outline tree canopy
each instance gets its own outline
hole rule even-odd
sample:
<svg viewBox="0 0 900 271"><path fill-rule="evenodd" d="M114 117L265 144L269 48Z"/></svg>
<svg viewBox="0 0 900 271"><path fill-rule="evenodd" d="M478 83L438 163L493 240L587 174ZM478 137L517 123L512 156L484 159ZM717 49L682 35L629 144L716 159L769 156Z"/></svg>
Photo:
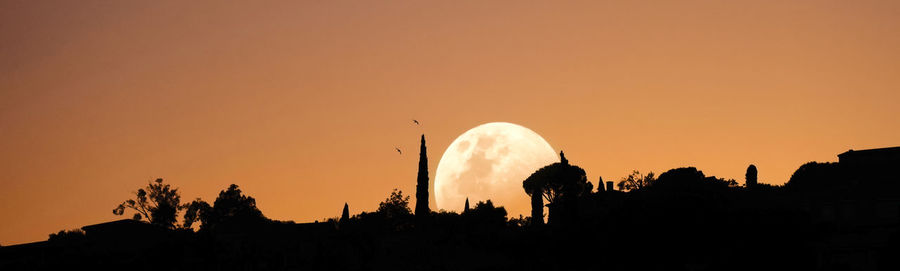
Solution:
<svg viewBox="0 0 900 271"><path fill-rule="evenodd" d="M809 162L799 167L794 173L785 185L785 189L794 192L816 192L835 191L840 189L840 187L848 183L841 181L845 179L845 172L842 168L839 163L829 163Z"/></svg>
<svg viewBox="0 0 900 271"><path fill-rule="evenodd" d="M491 200L477 202L473 208L463 214L466 217L476 224L480 225L496 227L503 227L507 221L507 212L505 208L501 206L496 207Z"/></svg>
<svg viewBox="0 0 900 271"><path fill-rule="evenodd" d="M236 184L231 184L227 189L221 191L212 206L199 198L187 205L187 211L185 215L184 227L189 227L199 219L201 223L201 230L208 229L210 230L219 228L223 225L240 227L256 225L268 220L257 207L255 199L249 196L243 195L242 192Z"/></svg>
<svg viewBox="0 0 900 271"><path fill-rule="evenodd" d="M525 191L529 196L540 195L550 204L556 202L561 198L572 198L577 197L593 189L593 185L587 181L585 170L577 166L569 164L562 151L560 151L561 162L551 164L539 169L527 178L523 183L523 187Z"/></svg>
<svg viewBox="0 0 900 271"><path fill-rule="evenodd" d="M231 184L227 189L220 192L213 205L211 212L207 213L207 221L213 226L226 223L252 223L266 220L261 211L257 208L255 198L244 195L237 185Z"/></svg>
<svg viewBox="0 0 900 271"><path fill-rule="evenodd" d="M635 170L628 176L622 178L617 185L620 191L625 191L638 190L646 187L651 186L656 179L653 171L643 176L639 171ZM602 187L602 179L600 179L601 185Z"/></svg>
<svg viewBox="0 0 900 271"><path fill-rule="evenodd" d="M737 182L732 179L723 179L712 176L707 176L701 171L693 167L683 167L669 170L659 175L653 185L648 187L650 191L680 194L687 193L695 195L703 195L707 196L718 195L737 187Z"/></svg>
<svg viewBox="0 0 900 271"><path fill-rule="evenodd" d="M395 189L391 192L389 197L385 199L385 201L381 202L376 212L382 214L387 218L394 218L406 216L410 215L412 212L409 206L409 196L404 197L401 190Z"/></svg>
<svg viewBox="0 0 900 271"><path fill-rule="evenodd" d="M131 209L137 212L133 218L137 220L145 219L151 223L161 225L168 228L174 228L177 218L177 214L188 206L180 205L180 196L177 188L173 188L168 184L163 184L163 179L159 178L154 181L149 183L146 188L139 189L134 193L136 198L126 200L113 209L113 214L123 216L125 209Z"/></svg>
<svg viewBox="0 0 900 271"><path fill-rule="evenodd" d="M570 213L574 207L574 201L583 194L592 192L593 185L587 181L585 170L577 166L569 164L562 151L560 151L560 161L544 167L538 170L523 181L523 188L532 200L532 224L541 224L543 220L543 212L542 199L546 199L551 210L550 217L553 218L554 210ZM571 216L569 215L562 215L565 217Z"/></svg>

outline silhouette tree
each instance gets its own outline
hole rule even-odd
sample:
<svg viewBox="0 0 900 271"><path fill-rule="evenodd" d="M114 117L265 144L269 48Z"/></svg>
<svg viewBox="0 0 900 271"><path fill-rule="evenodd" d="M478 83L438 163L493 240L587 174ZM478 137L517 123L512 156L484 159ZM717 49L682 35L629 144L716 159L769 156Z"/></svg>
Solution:
<svg viewBox="0 0 900 271"><path fill-rule="evenodd" d="M528 226L531 225L531 219L530 217L526 217L520 214L517 218L513 217L508 219L507 224L511 229L520 230L524 229Z"/></svg>
<svg viewBox="0 0 900 271"><path fill-rule="evenodd" d="M401 190L395 188L390 195L385 201L380 203L378 209L375 211L383 215L388 219L402 217L410 215L412 213L409 207L409 196L404 197Z"/></svg>
<svg viewBox="0 0 900 271"><path fill-rule="evenodd" d="M429 200L428 181L429 183L428 165L426 145L424 134L421 137L421 141L418 172L416 189L416 202L415 213L417 217L421 217L430 213L430 209L428 205Z"/></svg>
<svg viewBox="0 0 900 271"><path fill-rule="evenodd" d="M212 208L208 203L204 201L198 198L193 201L187 205L187 209L184 216L182 228L191 228L194 223L200 220L201 224L206 224L209 222L201 220L208 218L207 212L210 212Z"/></svg>
<svg viewBox="0 0 900 271"><path fill-rule="evenodd" d="M652 186L646 187L656 191L666 191L670 192L679 191L690 191L701 192L701 195L709 195L728 190L737 186L737 182L731 178L727 180L710 176L705 176L703 172L693 167L687 167L669 170L659 175L658 179L654 181Z"/></svg>
<svg viewBox="0 0 900 271"><path fill-rule="evenodd" d="M638 170L634 170L631 174L626 177L624 177L619 181L617 185L619 190L627 192L634 190L638 190L650 186L656 180L653 172L651 172L646 175L641 175Z"/></svg>
<svg viewBox="0 0 900 271"><path fill-rule="evenodd" d="M202 222L201 229L215 229L224 225L229 226L249 226L259 224L268 220L257 207L254 197L242 195L242 192L236 184L231 184L227 189L220 192L213 205L208 211L198 213ZM203 206L198 209L203 209Z"/></svg>
<svg viewBox="0 0 900 271"><path fill-rule="evenodd" d="M531 215L531 225L537 226L544 224L543 217L544 217L543 210L544 206L543 202L544 196L544 190L548 181L546 173L537 173L542 171L540 169L523 181L523 187L527 195L529 195L531 199L531 206L532 210Z"/></svg>
<svg viewBox="0 0 900 271"><path fill-rule="evenodd" d="M464 213L469 211L470 207L469 209L469 200L467 197L464 205L464 209L463 211Z"/></svg>
<svg viewBox="0 0 900 271"><path fill-rule="evenodd" d="M55 234L50 233L48 240L50 242L68 242L84 240L85 234L83 230L79 229L73 229L68 231L62 230Z"/></svg>
<svg viewBox="0 0 900 271"><path fill-rule="evenodd" d="M343 208L342 213L340 220L341 223L344 223L349 220L349 207L347 203L346 202Z"/></svg>
<svg viewBox="0 0 900 271"><path fill-rule="evenodd" d="M604 182L602 176L598 176L598 184L597 193L600 193L605 192L604 186Z"/></svg>
<svg viewBox="0 0 900 271"><path fill-rule="evenodd" d="M784 187L787 191L806 193L835 193L842 190L851 184L844 180L848 180L845 169L838 163L827 163L809 162L799 167L794 173Z"/></svg>
<svg viewBox="0 0 900 271"><path fill-rule="evenodd" d="M757 185L757 169L755 165L751 164L746 170L745 179L746 180L745 185L748 189Z"/></svg>
<svg viewBox="0 0 900 271"><path fill-rule="evenodd" d="M546 166L538 170L527 178L523 183L523 187L526 193L532 197L532 218L537 225L538 218L542 220L543 215L542 206L539 209L542 200L546 199L550 208L550 220L554 220L554 209L557 212L564 211L568 213L572 212L578 197L586 192L590 193L593 188L591 183L587 181L585 171L578 166L570 165L563 152L560 150L560 162ZM543 197L543 199L535 199L535 196Z"/></svg>
<svg viewBox="0 0 900 271"><path fill-rule="evenodd" d="M479 201L476 206L464 215L469 218L470 222L472 222L476 225L485 226L495 229L501 228L505 226L507 221L507 212L503 206L495 207L491 200L484 201Z"/></svg>
<svg viewBox="0 0 900 271"><path fill-rule="evenodd" d="M169 184L163 184L163 178L158 178L154 182L150 182L146 188L142 188L135 192L136 199L130 199L125 201L112 210L114 215L122 215L126 208L135 210L138 213L134 215L134 220L139 220L143 218L153 224L161 225L168 228L175 228L177 214L187 206L180 205L180 196L176 188L171 188Z"/></svg>

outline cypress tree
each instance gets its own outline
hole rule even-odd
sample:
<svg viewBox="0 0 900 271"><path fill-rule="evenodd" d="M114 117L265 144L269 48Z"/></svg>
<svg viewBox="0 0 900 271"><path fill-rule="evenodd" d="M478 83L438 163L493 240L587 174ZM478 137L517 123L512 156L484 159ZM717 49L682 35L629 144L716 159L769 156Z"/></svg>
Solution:
<svg viewBox="0 0 900 271"><path fill-rule="evenodd" d="M757 184L757 169L755 165L751 164L747 169L745 176L746 180L745 185L747 188L751 188Z"/></svg>
<svg viewBox="0 0 900 271"><path fill-rule="evenodd" d="M602 178L602 176L598 176L598 185L597 192L600 193L605 192L604 186L604 182Z"/></svg>
<svg viewBox="0 0 900 271"><path fill-rule="evenodd" d="M428 205L429 199L428 182L429 184L427 154L424 134L422 134L421 141L417 184L415 215L420 217L429 214L430 210Z"/></svg>
<svg viewBox="0 0 900 271"><path fill-rule="evenodd" d="M347 203L345 203L340 220L340 222L346 222L349 218L349 208Z"/></svg>
<svg viewBox="0 0 900 271"><path fill-rule="evenodd" d="M470 207L469 206L469 200L467 197L466 199L463 212L464 213L468 212Z"/></svg>

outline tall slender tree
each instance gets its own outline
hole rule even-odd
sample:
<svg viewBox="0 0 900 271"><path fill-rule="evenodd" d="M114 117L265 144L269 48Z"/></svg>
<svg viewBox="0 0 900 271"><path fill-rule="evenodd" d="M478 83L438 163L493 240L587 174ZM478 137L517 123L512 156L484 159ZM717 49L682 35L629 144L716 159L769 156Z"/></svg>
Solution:
<svg viewBox="0 0 900 271"><path fill-rule="evenodd" d="M349 220L349 207L347 203L345 203L340 220L341 223L343 223Z"/></svg>
<svg viewBox="0 0 900 271"><path fill-rule="evenodd" d="M468 212L470 208L469 201L469 200L467 197L465 203L463 213Z"/></svg>
<svg viewBox="0 0 900 271"><path fill-rule="evenodd" d="M419 162L416 191L416 201L415 214L418 218L430 214L430 209L428 205L429 201L429 196L428 185L429 181L428 172L428 165L426 145L424 134L422 134L421 139Z"/></svg>
<svg viewBox="0 0 900 271"><path fill-rule="evenodd" d="M602 176L598 176L598 184L597 193L601 193L605 192L604 186L604 182Z"/></svg>
<svg viewBox="0 0 900 271"><path fill-rule="evenodd" d="M745 184L746 188L750 188L756 185L757 183L757 169L755 165L751 164L747 169L745 176L746 180Z"/></svg>

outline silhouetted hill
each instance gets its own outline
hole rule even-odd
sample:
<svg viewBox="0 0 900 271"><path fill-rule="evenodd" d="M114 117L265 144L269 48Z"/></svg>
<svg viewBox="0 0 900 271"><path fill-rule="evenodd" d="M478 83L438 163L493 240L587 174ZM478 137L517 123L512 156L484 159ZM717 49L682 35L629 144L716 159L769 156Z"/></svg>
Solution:
<svg viewBox="0 0 900 271"><path fill-rule="evenodd" d="M199 230L128 219L98 224L52 234L47 242L0 247L0 270L116 269L132 270L560 270L897 270L900 259L900 191L894 188L900 181L894 174L898 148L875 151L858 151L842 154L839 163L807 163L800 167L784 187L758 183L741 186L735 181L708 176L694 167L672 169L659 175L639 175L627 192L613 189L612 182L600 190L583 189L583 171L563 161L541 172L543 180L534 178L535 184L554 184L554 175L569 178L556 187L570 191L567 202L550 211L564 212L566 217L543 225L527 217L509 218L504 208L489 201L479 202L461 214L443 211L413 214L404 192L395 189L375 211L349 215L349 206L345 204L341 217L312 223L281 222L268 219L256 208L254 198L242 194L235 184L222 192L212 206L195 200L193 217L202 223Z"/></svg>

